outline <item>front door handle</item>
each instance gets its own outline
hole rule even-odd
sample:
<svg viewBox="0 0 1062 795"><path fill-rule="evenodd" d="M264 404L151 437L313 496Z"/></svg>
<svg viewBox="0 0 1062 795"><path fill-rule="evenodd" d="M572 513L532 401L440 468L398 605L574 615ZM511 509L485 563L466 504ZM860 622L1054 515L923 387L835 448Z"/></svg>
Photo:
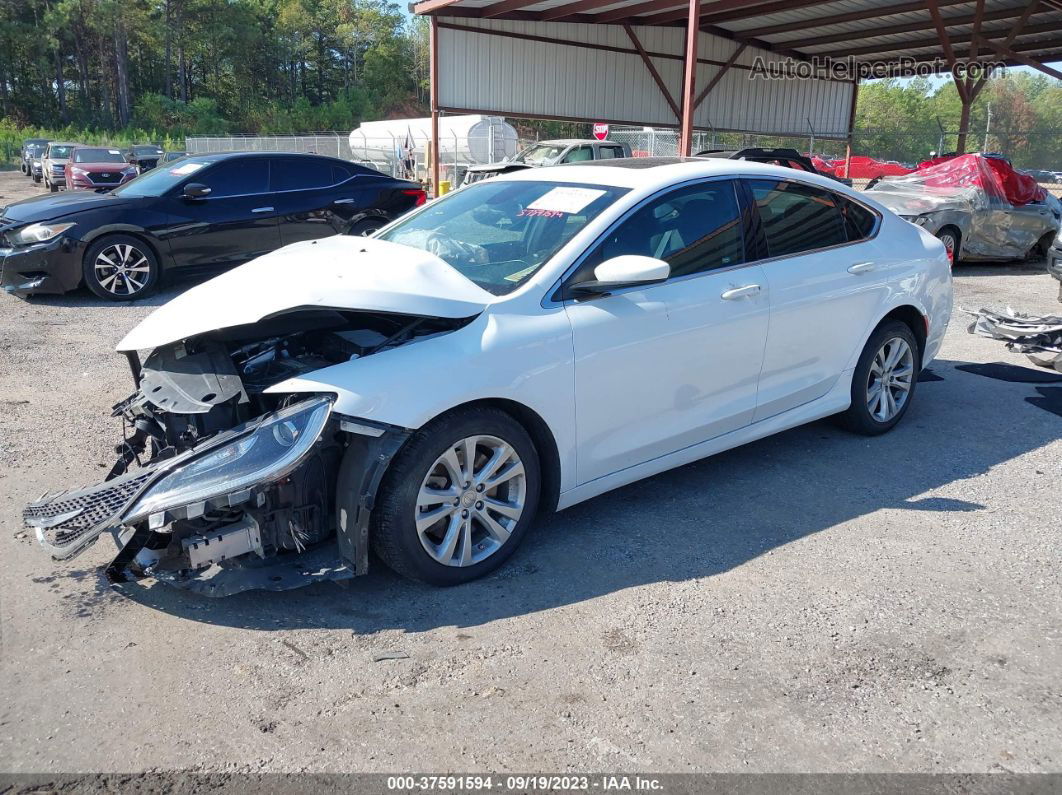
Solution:
<svg viewBox="0 0 1062 795"><path fill-rule="evenodd" d="M275 209L271 206L254 208L251 213L260 213L271 212Z"/></svg>
<svg viewBox="0 0 1062 795"><path fill-rule="evenodd" d="M872 262L862 262L854 264L847 269L849 273L858 275L859 274L871 272L875 269L875 264Z"/></svg>
<svg viewBox="0 0 1062 795"><path fill-rule="evenodd" d="M725 291L721 294L721 298L725 300L735 300L747 296L755 295L760 292L761 286L757 284L752 284L730 289Z"/></svg>
<svg viewBox="0 0 1062 795"><path fill-rule="evenodd" d="M343 199L338 199L333 202L334 205L341 205L352 204L356 201L352 198L341 198Z"/></svg>

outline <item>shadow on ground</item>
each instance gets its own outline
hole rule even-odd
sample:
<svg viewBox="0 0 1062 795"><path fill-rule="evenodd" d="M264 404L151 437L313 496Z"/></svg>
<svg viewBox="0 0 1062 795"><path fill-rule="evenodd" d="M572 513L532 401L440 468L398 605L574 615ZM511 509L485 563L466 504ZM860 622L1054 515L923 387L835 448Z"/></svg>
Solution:
<svg viewBox="0 0 1062 795"><path fill-rule="evenodd" d="M443 626L466 627L579 602L647 583L710 578L784 545L884 509L931 512L980 511L987 506L953 496L925 496L929 492L981 474L1002 463L1059 439L1059 418L1028 406L1023 398L1034 393L1032 385L1002 384L954 369L955 362L935 362L932 369L944 380L920 384L911 412L891 434L871 439L850 435L827 421L814 423L633 484L557 514L541 517L514 558L493 575L465 586L438 589L402 580L375 560L368 575L343 586L327 583L282 593L253 592L214 601L147 580L124 591L140 604L203 623L258 629L348 628L361 635L396 627L413 633ZM1011 403L1018 422L1000 423L1000 403Z"/></svg>

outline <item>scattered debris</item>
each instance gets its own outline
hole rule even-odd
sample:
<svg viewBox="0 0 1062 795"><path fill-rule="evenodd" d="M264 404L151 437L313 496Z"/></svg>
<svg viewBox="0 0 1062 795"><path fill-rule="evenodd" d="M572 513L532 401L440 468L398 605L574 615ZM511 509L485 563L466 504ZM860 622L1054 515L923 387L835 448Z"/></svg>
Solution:
<svg viewBox="0 0 1062 795"><path fill-rule="evenodd" d="M1009 307L1003 314L984 309L974 312L963 310L977 319L967 328L971 334L1006 341L1008 350L1026 354L1034 364L1062 372L1062 316L1045 315L1041 316L1017 312Z"/></svg>
<svg viewBox="0 0 1062 795"><path fill-rule="evenodd" d="M281 643L299 656L305 661L309 661L309 656L302 650L294 644L287 640L282 640Z"/></svg>
<svg viewBox="0 0 1062 795"><path fill-rule="evenodd" d="M401 651L382 651L373 655L373 662L377 662L391 660L409 659L410 655Z"/></svg>

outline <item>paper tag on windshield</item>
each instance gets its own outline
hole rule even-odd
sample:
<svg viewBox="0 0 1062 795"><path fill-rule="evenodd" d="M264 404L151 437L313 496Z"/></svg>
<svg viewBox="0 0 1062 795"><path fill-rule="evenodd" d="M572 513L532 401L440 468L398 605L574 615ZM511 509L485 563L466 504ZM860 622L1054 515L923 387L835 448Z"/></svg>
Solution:
<svg viewBox="0 0 1062 795"><path fill-rule="evenodd" d="M170 170L171 175L178 176L182 176L193 173L203 167L204 163L189 162Z"/></svg>
<svg viewBox="0 0 1062 795"><path fill-rule="evenodd" d="M116 155L120 155L122 151L115 149L110 149L112 150L108 150L109 154Z"/></svg>
<svg viewBox="0 0 1062 795"><path fill-rule="evenodd" d="M605 194L605 190L567 187L558 187L551 190L532 203L528 205L527 209L567 213L576 213L580 211L596 199Z"/></svg>

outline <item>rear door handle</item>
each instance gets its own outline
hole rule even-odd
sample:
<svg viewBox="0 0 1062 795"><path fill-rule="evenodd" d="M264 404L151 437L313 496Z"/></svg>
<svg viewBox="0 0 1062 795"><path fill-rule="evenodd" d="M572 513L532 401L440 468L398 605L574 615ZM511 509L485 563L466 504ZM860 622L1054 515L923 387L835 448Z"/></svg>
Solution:
<svg viewBox="0 0 1062 795"><path fill-rule="evenodd" d="M341 198L343 199L338 199L333 202L333 204L338 205L352 204L356 201L352 198Z"/></svg>
<svg viewBox="0 0 1062 795"><path fill-rule="evenodd" d="M849 273L858 275L859 274L871 272L875 269L875 264L872 262L862 262L854 264L847 269Z"/></svg>
<svg viewBox="0 0 1062 795"><path fill-rule="evenodd" d="M757 284L751 284L740 287L730 289L721 293L721 298L725 300L735 300L747 296L755 295L760 292L761 286Z"/></svg>
<svg viewBox="0 0 1062 795"><path fill-rule="evenodd" d="M251 213L260 213L271 212L275 209L271 206L254 208Z"/></svg>

